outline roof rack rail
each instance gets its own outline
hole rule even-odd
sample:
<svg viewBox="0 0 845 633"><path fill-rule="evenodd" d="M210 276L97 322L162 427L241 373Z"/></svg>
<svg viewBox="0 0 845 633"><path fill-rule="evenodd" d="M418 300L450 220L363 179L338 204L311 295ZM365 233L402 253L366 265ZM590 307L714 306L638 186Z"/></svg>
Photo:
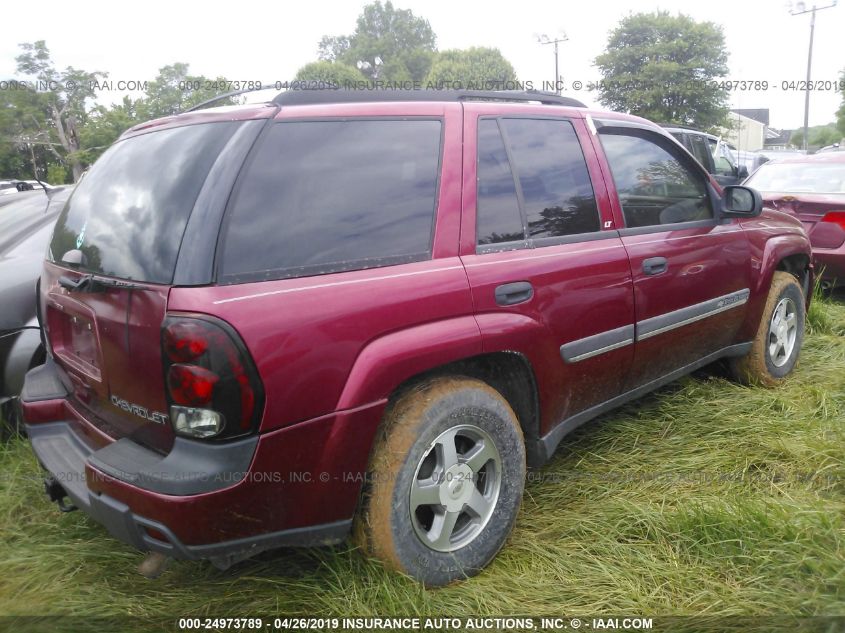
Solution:
<svg viewBox="0 0 845 633"><path fill-rule="evenodd" d="M193 106L179 113L186 113L202 109L211 104L226 98L257 91L270 90L276 90L278 89L274 86L263 85L257 88L249 88L220 94Z"/></svg>
<svg viewBox="0 0 845 633"><path fill-rule="evenodd" d="M406 90L392 89L368 90L321 88L287 90L279 93L272 99L272 103L278 105L299 105L391 101L447 101L452 102L478 100L527 102L537 102L547 105L559 105L571 107L587 107L581 101L550 92L535 90L520 91L514 90ZM190 112L202 109L220 100L247 93L265 90L275 90L275 86L262 86L258 88L252 88L224 93L211 98L193 106L183 112Z"/></svg>
<svg viewBox="0 0 845 633"><path fill-rule="evenodd" d="M450 101L489 100L500 101L537 102L548 105L560 105L572 107L586 107L584 103L572 98L545 91L531 90L524 91L498 90L485 91L481 90L405 90L395 89L373 90L337 89L300 89L281 92L272 101L278 105L295 105L341 103L392 101Z"/></svg>

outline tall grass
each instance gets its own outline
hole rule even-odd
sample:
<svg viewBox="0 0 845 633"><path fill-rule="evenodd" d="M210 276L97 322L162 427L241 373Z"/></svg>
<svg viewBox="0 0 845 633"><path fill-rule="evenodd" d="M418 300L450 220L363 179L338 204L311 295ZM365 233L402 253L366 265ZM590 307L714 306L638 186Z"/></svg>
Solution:
<svg viewBox="0 0 845 633"><path fill-rule="evenodd" d="M530 477L516 530L496 560L479 577L439 590L426 590L412 580L387 572L350 546L274 552L221 572L204 563L175 561L157 581L144 580L135 570L143 555L116 541L81 513L59 514L42 493L38 468L25 440L15 440L0 448L0 614L54 614L135 617L278 614L347 615L606 614L679 615L844 614L845 606L845 306L818 295L808 318L810 328L796 373L782 385L770 390L740 386L711 371L698 373L585 426L565 441L550 464Z"/></svg>

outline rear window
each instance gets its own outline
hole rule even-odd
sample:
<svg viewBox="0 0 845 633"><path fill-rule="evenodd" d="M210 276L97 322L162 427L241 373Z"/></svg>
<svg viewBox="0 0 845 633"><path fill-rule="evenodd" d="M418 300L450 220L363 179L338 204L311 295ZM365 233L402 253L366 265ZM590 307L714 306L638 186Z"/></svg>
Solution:
<svg viewBox="0 0 845 633"><path fill-rule="evenodd" d="M171 283L177 257L187 221L205 179L218 154L240 123L236 122L219 122L186 126L153 132L119 141L103 154L79 184L57 220L50 248L50 257L58 263L69 250L80 249L84 256L82 269L93 273L154 283Z"/></svg>
<svg viewBox="0 0 845 633"><path fill-rule="evenodd" d="M220 281L230 283L321 274L424 260L430 257L440 158L441 122L437 120L361 120L276 122L260 142L236 188L234 198L227 215L227 227L219 265Z"/></svg>

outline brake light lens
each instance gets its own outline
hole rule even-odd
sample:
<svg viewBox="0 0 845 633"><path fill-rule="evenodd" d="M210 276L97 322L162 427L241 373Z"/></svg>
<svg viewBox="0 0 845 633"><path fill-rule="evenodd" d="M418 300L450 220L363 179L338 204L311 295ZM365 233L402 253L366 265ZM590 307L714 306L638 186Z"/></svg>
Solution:
<svg viewBox="0 0 845 633"><path fill-rule="evenodd" d="M845 211L832 211L825 214L821 221L824 222L828 222L838 224L845 231Z"/></svg>
<svg viewBox="0 0 845 633"><path fill-rule="evenodd" d="M209 404L212 399L214 387L219 380L219 376L203 367L180 364L175 364L170 367L168 374L168 385L170 393L174 402L181 405L198 406Z"/></svg>
<svg viewBox="0 0 845 633"><path fill-rule="evenodd" d="M200 357L207 349L208 344L203 327L192 321L182 320L173 323L164 330L164 345L167 356L172 360L178 362L190 362Z"/></svg>
<svg viewBox="0 0 845 633"><path fill-rule="evenodd" d="M208 316L172 316L166 319L162 333L162 345L167 392L170 408L170 418L175 433L182 436L203 439L226 440L250 434L256 430L263 404L263 388L252 361L239 336L228 324Z"/></svg>

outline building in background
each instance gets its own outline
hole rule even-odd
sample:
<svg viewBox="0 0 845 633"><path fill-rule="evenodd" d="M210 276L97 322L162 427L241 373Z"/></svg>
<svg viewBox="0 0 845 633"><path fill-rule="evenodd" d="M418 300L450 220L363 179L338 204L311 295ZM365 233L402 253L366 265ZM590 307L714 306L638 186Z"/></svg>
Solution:
<svg viewBox="0 0 845 633"><path fill-rule="evenodd" d="M730 114L730 125L724 136L725 140L741 151L756 151L764 148L767 136L769 121L769 109L731 109Z"/></svg>

